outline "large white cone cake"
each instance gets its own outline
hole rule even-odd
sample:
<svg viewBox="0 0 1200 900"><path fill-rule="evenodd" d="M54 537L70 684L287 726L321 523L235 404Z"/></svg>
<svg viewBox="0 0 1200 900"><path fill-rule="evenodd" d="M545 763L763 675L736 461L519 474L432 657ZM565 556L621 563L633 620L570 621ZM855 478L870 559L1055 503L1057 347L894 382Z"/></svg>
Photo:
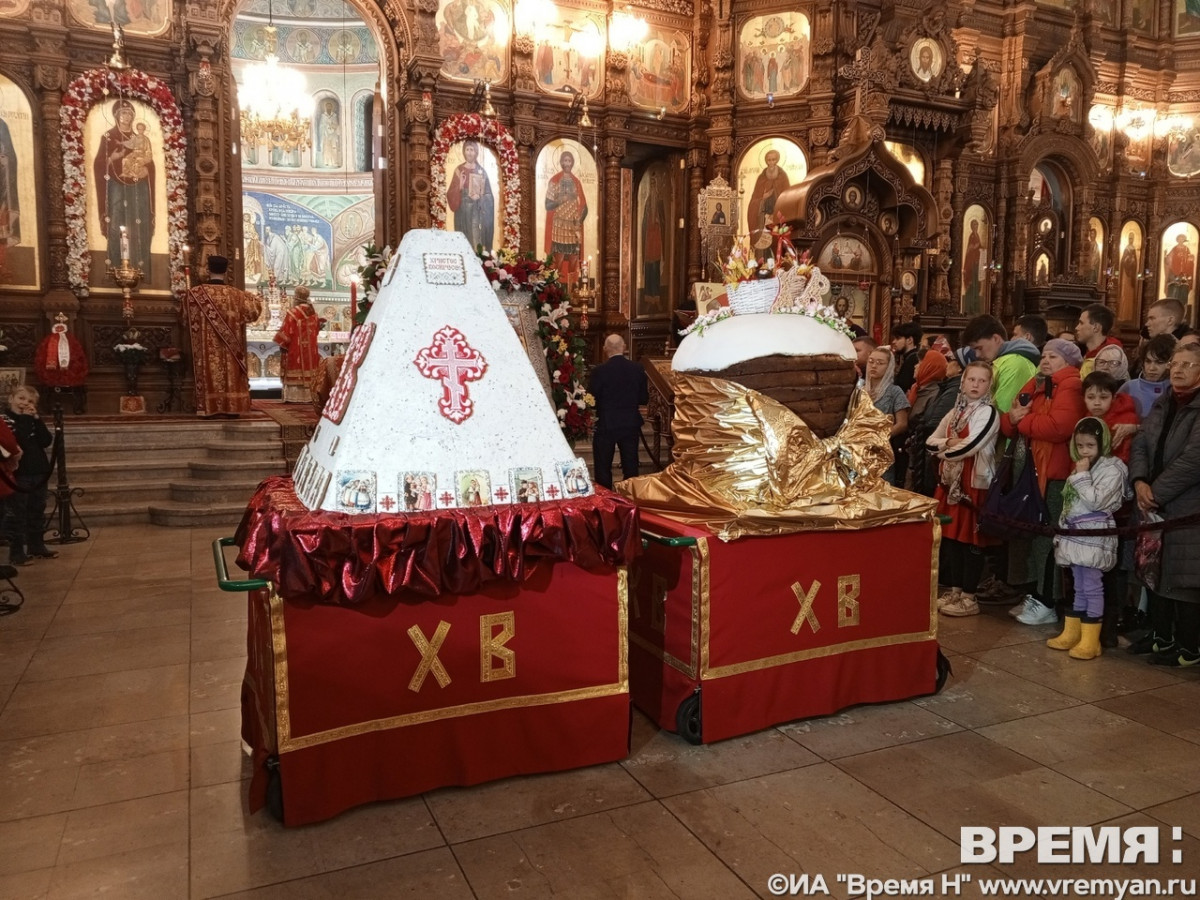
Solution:
<svg viewBox="0 0 1200 900"><path fill-rule="evenodd" d="M313 435L293 471L297 495L308 508L350 513L392 513L579 497L593 493L585 464L573 455L522 346L465 236L455 232L416 229L407 233L390 265L365 323L354 332L342 371Z"/></svg>

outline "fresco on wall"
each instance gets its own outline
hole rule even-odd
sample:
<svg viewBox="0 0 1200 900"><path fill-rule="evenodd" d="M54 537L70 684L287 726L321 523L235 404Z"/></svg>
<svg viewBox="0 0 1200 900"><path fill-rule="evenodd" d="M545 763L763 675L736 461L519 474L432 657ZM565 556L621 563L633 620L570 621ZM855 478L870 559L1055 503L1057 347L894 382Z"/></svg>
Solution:
<svg viewBox="0 0 1200 900"><path fill-rule="evenodd" d="M341 105L337 98L332 96L324 96L317 99L317 111L313 121L312 154L312 163L314 168L331 169L341 169L343 162L343 136Z"/></svg>
<svg viewBox="0 0 1200 900"><path fill-rule="evenodd" d="M860 239L849 236L840 235L831 238L818 254L817 265L826 274L843 273L862 275L874 273L875 266L872 254L868 246Z"/></svg>
<svg viewBox="0 0 1200 900"><path fill-rule="evenodd" d="M990 262L991 235L990 216L983 206L976 204L967 208L963 218L961 285L961 308L964 315L973 316L988 312L989 279L987 269Z"/></svg>
<svg viewBox="0 0 1200 900"><path fill-rule="evenodd" d="M690 83L690 43L687 34L651 28L644 40L630 51L628 73L630 98L635 105L656 110L662 109L674 113L685 111L689 106Z"/></svg>
<svg viewBox="0 0 1200 900"><path fill-rule="evenodd" d="M121 264L121 229L124 225L130 260L144 272L139 290L169 290L165 162L161 125L156 113L143 102L120 98L95 105L89 112L84 125L84 156L87 181L86 212L88 247L92 254L91 284L100 289L118 290L107 275L106 264Z"/></svg>
<svg viewBox="0 0 1200 900"><path fill-rule="evenodd" d="M915 183L923 185L925 181L925 174L926 170L923 158L916 148L904 143L889 141L885 141L884 146L890 153L908 169Z"/></svg>
<svg viewBox="0 0 1200 900"><path fill-rule="evenodd" d="M670 173L665 163L657 162L650 166L642 176L638 186L636 211L638 249L636 275L636 298L634 316L639 319L669 316L672 307L673 254L675 229L671 227L674 217Z"/></svg>
<svg viewBox="0 0 1200 900"><path fill-rule="evenodd" d="M1091 129L1089 142L1104 170L1109 166L1111 150L1111 136L1114 119L1112 108L1103 104L1092 105L1088 118Z"/></svg>
<svg viewBox="0 0 1200 900"><path fill-rule="evenodd" d="M807 159L802 149L794 142L784 138L772 137L753 144L740 160L736 184L741 195L748 197L745 227L753 246L770 241L770 235L764 231L764 225L773 218L777 199L786 188L803 181L807 173Z"/></svg>
<svg viewBox="0 0 1200 900"><path fill-rule="evenodd" d="M1152 35L1154 31L1155 7L1155 0L1132 0L1132 25L1135 30L1145 34Z"/></svg>
<svg viewBox="0 0 1200 900"><path fill-rule="evenodd" d="M1200 247L1200 234L1194 226L1186 222L1177 222L1163 230L1161 243L1162 261L1159 283L1159 296L1178 300L1186 306L1190 305L1195 299L1196 253Z"/></svg>
<svg viewBox="0 0 1200 900"><path fill-rule="evenodd" d="M441 0L435 19L440 37L440 47L443 60L442 73L453 79L468 81L483 80L495 83L504 79L507 74L507 50L511 33L511 23L507 7L495 0Z"/></svg>
<svg viewBox="0 0 1200 900"><path fill-rule="evenodd" d="M1142 257L1144 241L1142 228L1138 222L1130 220L1122 227L1120 239L1120 256L1118 268L1117 317L1119 321L1136 323L1141 321L1141 287L1143 270Z"/></svg>
<svg viewBox="0 0 1200 900"><path fill-rule="evenodd" d="M1200 173L1200 129L1193 127L1183 132L1172 131L1168 136L1167 149L1167 162L1170 173L1177 176L1189 177Z"/></svg>
<svg viewBox="0 0 1200 900"><path fill-rule="evenodd" d="M801 12L781 12L752 18L742 26L739 38L737 67L739 91L747 98L760 99L772 94L777 98L798 94L808 80L811 32L809 18Z"/></svg>
<svg viewBox="0 0 1200 900"><path fill-rule="evenodd" d="M243 264L247 287L260 283L273 272L278 283L287 286L307 286L315 290L333 288L332 250L333 232L331 223L311 209L287 197L252 191L243 193Z"/></svg>
<svg viewBox="0 0 1200 900"><path fill-rule="evenodd" d="M1174 27L1176 37L1200 34L1200 12L1190 0L1174 0L1175 15Z"/></svg>
<svg viewBox="0 0 1200 900"><path fill-rule="evenodd" d="M474 248L495 249L498 241L503 241L503 204L501 200L503 189L496 154L489 146L469 139L452 145L447 154L445 173L447 207L446 230L455 230L464 234Z"/></svg>
<svg viewBox="0 0 1200 900"><path fill-rule="evenodd" d="M38 257L38 225L36 181L34 169L35 151L31 105L25 95L15 83L0 74L0 287L34 289L41 287Z"/></svg>
<svg viewBox="0 0 1200 900"><path fill-rule="evenodd" d="M569 285L577 284L582 274L582 264L588 260L588 278L596 278L599 272L598 212L600 208L598 188L599 183L597 167L594 158L579 142L568 139L558 139L547 144L538 155L535 172L536 212L536 254L543 259L551 257L562 281Z"/></svg>
<svg viewBox="0 0 1200 900"><path fill-rule="evenodd" d="M605 44L606 24L603 17L581 11L550 5L554 12L552 21L539 24L534 53L535 79L539 89L551 93L583 94L593 99L599 95L604 79L602 55Z"/></svg>
<svg viewBox="0 0 1200 900"><path fill-rule="evenodd" d="M172 12L170 0L113 0L110 7L108 0L67 0L67 6L73 19L84 26L110 31L114 18L126 35L159 35L167 30Z"/></svg>
<svg viewBox="0 0 1200 900"><path fill-rule="evenodd" d="M30 0L0 0L0 16L16 17L22 15L28 8L30 4Z"/></svg>
<svg viewBox="0 0 1200 900"><path fill-rule="evenodd" d="M376 64L379 60L374 40L365 25L355 26L348 21L346 27L324 28L314 24L308 27L277 24L276 52L281 62L311 65L358 65ZM268 50L266 24L240 18L234 21L230 55L234 58L263 60Z"/></svg>

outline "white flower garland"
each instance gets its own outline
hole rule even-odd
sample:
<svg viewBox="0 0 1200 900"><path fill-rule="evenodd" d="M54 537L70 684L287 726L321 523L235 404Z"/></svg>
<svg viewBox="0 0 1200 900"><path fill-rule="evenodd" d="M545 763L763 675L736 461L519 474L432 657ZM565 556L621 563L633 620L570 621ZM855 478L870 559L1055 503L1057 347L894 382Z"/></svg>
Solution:
<svg viewBox="0 0 1200 900"><path fill-rule="evenodd" d="M71 286L82 297L89 293L91 257L88 248L86 218L87 169L84 158L84 124L91 108L115 95L147 103L158 116L163 133L168 231L168 255L171 290L179 295L185 291L183 247L188 242L187 221L186 139L180 109L169 87L161 80L135 69L117 70L101 68L87 71L71 82L63 95L60 116L63 157L68 276Z"/></svg>
<svg viewBox="0 0 1200 900"><path fill-rule="evenodd" d="M447 218L447 190L445 169L448 152L453 144L467 140L476 140L486 144L497 153L503 184L499 187L503 198L503 246L513 248L520 246L520 204L521 188L518 156L515 142L506 127L494 119L476 113L453 115L442 122L435 136L430 157L432 192L431 211L433 228L445 230Z"/></svg>

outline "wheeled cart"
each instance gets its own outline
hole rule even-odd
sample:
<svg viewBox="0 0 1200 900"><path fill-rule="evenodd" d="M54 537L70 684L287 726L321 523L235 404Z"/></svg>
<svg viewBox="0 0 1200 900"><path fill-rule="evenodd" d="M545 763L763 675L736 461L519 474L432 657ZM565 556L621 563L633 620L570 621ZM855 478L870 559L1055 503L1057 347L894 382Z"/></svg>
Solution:
<svg viewBox="0 0 1200 900"><path fill-rule="evenodd" d="M931 520L850 531L813 531L773 537L750 537L725 544L708 531L645 512L640 516L646 551L632 564L630 576L630 686L634 704L667 730L674 730L693 743L718 741L795 719L828 714L855 704L897 700L936 692L949 670L937 644L936 582L940 524Z"/></svg>

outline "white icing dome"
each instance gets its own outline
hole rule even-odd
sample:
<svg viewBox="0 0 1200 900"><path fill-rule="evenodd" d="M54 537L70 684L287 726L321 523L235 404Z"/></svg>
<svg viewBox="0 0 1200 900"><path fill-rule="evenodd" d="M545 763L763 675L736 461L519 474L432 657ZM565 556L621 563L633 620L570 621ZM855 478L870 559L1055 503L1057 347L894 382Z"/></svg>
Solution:
<svg viewBox="0 0 1200 900"><path fill-rule="evenodd" d="M769 355L805 356L831 354L853 361L857 357L851 338L809 316L785 314L754 314L729 317L688 335L681 342L672 360L672 368L677 371L719 371L739 363Z"/></svg>

